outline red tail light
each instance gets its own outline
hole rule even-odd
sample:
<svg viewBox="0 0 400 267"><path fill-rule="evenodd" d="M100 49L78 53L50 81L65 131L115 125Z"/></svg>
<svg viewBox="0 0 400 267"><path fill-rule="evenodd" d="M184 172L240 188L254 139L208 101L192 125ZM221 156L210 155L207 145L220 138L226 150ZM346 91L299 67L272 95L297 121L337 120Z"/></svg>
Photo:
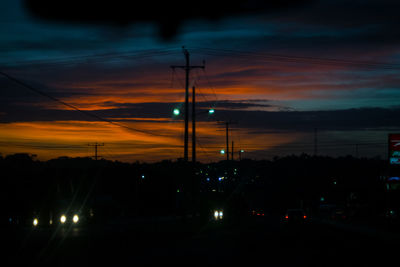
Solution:
<svg viewBox="0 0 400 267"><path fill-rule="evenodd" d="M308 216L304 215L303 218L306 219L307 217Z"/></svg>
<svg viewBox="0 0 400 267"><path fill-rule="evenodd" d="M288 219L290 217L287 215L286 214L285 219Z"/></svg>

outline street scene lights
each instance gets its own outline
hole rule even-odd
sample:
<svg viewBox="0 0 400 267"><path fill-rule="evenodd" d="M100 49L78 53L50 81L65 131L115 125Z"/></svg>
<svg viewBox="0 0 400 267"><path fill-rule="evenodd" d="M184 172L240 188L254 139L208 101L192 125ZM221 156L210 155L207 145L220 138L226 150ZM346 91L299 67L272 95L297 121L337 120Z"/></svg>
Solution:
<svg viewBox="0 0 400 267"><path fill-rule="evenodd" d="M204 112L195 113L197 114L197 115L205 113L209 113L207 114L212 115L215 113L215 109L209 109L208 111ZM180 110L179 108L175 108L174 110L173 108L173 115L177 116L180 115Z"/></svg>
<svg viewBox="0 0 400 267"><path fill-rule="evenodd" d="M212 115L215 113L215 109L212 109L204 110L201 112L197 113L195 107L195 87L193 87L193 91L192 120L192 159L193 163L196 163L196 116L203 113L209 113L207 114ZM184 114L185 116L185 129L184 148L184 161L188 161L188 110L186 105L186 110ZM180 114L180 109L176 107L173 111L174 116L178 117Z"/></svg>
<svg viewBox="0 0 400 267"><path fill-rule="evenodd" d="M180 110L177 108L176 107L173 111L173 113L176 117L177 116L180 114Z"/></svg>

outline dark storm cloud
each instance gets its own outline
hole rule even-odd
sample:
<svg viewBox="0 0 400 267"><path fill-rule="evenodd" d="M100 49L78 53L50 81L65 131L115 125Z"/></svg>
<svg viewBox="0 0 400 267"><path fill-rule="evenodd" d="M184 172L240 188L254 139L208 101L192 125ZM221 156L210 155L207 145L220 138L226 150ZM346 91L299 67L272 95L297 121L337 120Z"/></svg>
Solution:
<svg viewBox="0 0 400 267"><path fill-rule="evenodd" d="M286 111L284 107L279 107L266 100L254 100L232 101L226 100L217 102L216 113L211 117L205 114L198 115L198 121L215 121L233 118L239 122L238 127L247 129L252 133L267 133L271 131L308 132L316 128L323 130L343 130L386 129L400 127L400 108L368 108L337 110L313 111ZM165 119L169 121L183 119L172 117L172 110L177 107L181 109L182 103L177 102L171 103L148 103L124 104L108 102L104 106L110 105L110 109L88 111L93 114L110 120L129 121L148 119ZM62 110L38 107L27 101L21 103L3 102L0 111L0 119L1 123L28 121L58 121L67 120L90 121L95 119L73 110ZM200 114L202 109L206 114L207 108L215 107L216 102L199 102L197 106ZM263 110L271 107L280 110L272 112Z"/></svg>
<svg viewBox="0 0 400 267"><path fill-rule="evenodd" d="M26 9L35 17L47 21L69 23L100 24L105 24L123 27L133 24L144 22L152 22L158 25L160 29L160 36L166 40L176 36L180 26L190 19L197 18L212 20L217 20L236 15L263 14L267 14L300 7L307 5L313 1L301 0L280 0L258 1L244 1L240 0L230 1L215 1L205 0L194 8L190 9L190 12L182 12L182 7L187 4L183 1L160 1L156 3L143 1L135 1L134 3L125 1L113 1L112 4L105 2L97 2L94 6L91 2L77 1L57 1L57 2L46 0L24 0Z"/></svg>
<svg viewBox="0 0 400 267"><path fill-rule="evenodd" d="M281 34L294 35L304 33L305 37L311 38L317 42L331 41L336 42L345 42L357 44L369 44L384 43L389 44L398 43L400 39L400 27L400 19L398 12L400 5L400 1L388 0L378 1L374 0L354 1L338 0L340 1L314 1L312 4L298 12L290 10L284 14L278 14L271 19L280 23Z"/></svg>
<svg viewBox="0 0 400 267"><path fill-rule="evenodd" d="M323 130L358 130L400 127L400 123L398 119L400 115L400 109L370 108L362 108L358 109L337 110L329 111L301 111L279 112L251 111L230 111L226 115L239 120L240 127L254 129L254 132L261 133L265 129L272 129L280 131L307 132L311 131L315 128Z"/></svg>
<svg viewBox="0 0 400 267"><path fill-rule="evenodd" d="M356 1L340 0L331 1L329 0L320 0L318 1L313 1L313 4L308 6L299 12L291 10L286 10L287 17L283 16L285 19L294 21L303 22L310 24L325 25L336 27L347 27L371 25L379 25L399 23L398 11L400 4L398 0L354 0Z"/></svg>
<svg viewBox="0 0 400 267"><path fill-rule="evenodd" d="M2 115L0 115L0 122L6 123L7 122L34 121L49 121L72 120L91 120L89 121L96 120L92 117L86 116L74 110L69 110L51 109L35 106L35 102L28 98L20 102L3 102L0 111ZM102 110L93 110L89 112L95 115L109 119L113 119L134 121L136 117L139 119L146 118L150 119L155 118L171 118L173 108L182 108L182 103L162 103L156 102L152 103L122 104L111 102L105 102L104 106L110 106L110 109ZM253 103L246 101L239 102L225 101L218 101L218 108L226 110L244 109L252 107L263 107L270 106L267 104ZM196 104L200 113L202 109L206 112L208 108L215 106L215 102L200 102ZM206 116L200 114L198 120L207 120Z"/></svg>
<svg viewBox="0 0 400 267"><path fill-rule="evenodd" d="M63 52L68 51L70 52L86 50L89 51L94 47L102 45L103 40L99 39L94 39L86 38L82 42L82 38L78 38L70 36L68 37L46 37L45 39L4 42L0 46L0 52L7 52L23 50L42 51L59 51Z"/></svg>
<svg viewBox="0 0 400 267"><path fill-rule="evenodd" d="M52 100L29 89L21 85L15 83L4 77L0 77L0 106L15 104L17 105L21 103L32 103L43 104ZM92 95L90 92L82 91L77 92L77 91L68 90L68 88L58 88L52 87L50 88L43 83L30 80L21 79L21 83L22 82L42 92L47 95L60 99L66 97L75 97L88 96Z"/></svg>

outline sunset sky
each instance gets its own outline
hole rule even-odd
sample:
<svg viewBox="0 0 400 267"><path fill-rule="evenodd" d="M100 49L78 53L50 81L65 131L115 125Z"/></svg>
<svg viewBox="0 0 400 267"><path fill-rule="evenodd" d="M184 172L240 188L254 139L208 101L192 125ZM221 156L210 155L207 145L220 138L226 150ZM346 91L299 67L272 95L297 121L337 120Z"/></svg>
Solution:
<svg viewBox="0 0 400 267"><path fill-rule="evenodd" d="M48 20L40 18L28 11L23 1L1 1L0 16L0 71L5 73L63 102L112 122L101 121L34 92L2 76L0 78L0 152L3 156L14 153L31 153L44 160L61 156L80 157L93 156L94 150L89 144L97 142L106 144L98 150L102 158L130 162L175 159L183 156L183 116L174 117L172 113L174 108L181 107L184 99L184 71L180 69L171 70L170 65L185 65L182 45L191 53L191 64L202 65L205 61L205 70L197 69L191 72L191 86L196 86L199 113L198 120L198 160L205 162L225 159L219 152L225 145L225 130L217 121L236 121L229 136L235 143L235 151L245 150L243 157L259 159L285 155L314 152L315 131L317 135L318 154L334 156L387 156L387 133L400 132L400 22L398 1L298 1L302 4L291 5L289 0L286 6L266 11L265 5L257 12L227 13L216 19L198 16L192 19L183 17L172 36L160 36L160 22L151 20L131 21L125 25ZM205 111L211 107L217 112L210 117ZM251 10L258 8L255 0Z"/></svg>

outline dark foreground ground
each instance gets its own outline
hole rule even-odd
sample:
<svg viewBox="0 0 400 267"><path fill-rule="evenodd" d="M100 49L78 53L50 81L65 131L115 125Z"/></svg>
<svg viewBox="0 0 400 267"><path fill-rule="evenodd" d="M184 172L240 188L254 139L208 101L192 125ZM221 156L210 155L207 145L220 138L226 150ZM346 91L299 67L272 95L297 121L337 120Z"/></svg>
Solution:
<svg viewBox="0 0 400 267"><path fill-rule="evenodd" d="M191 265L207 264L230 265L238 263L242 266L356 266L383 266L396 260L400 241L395 236L383 235L373 230L367 230L373 233L355 231L351 228L342 227L316 220L306 225L289 227L281 224L278 218L268 216L260 218L252 218L235 225L218 222L211 222L202 227L192 221L185 222L173 219L163 219L119 221L105 225L96 225L57 229L38 229L10 230L2 229L2 266L13 264L37 264L66 265L70 266L106 264L117 265L138 265L153 264L157 265L172 264L176 265L180 264Z"/></svg>

